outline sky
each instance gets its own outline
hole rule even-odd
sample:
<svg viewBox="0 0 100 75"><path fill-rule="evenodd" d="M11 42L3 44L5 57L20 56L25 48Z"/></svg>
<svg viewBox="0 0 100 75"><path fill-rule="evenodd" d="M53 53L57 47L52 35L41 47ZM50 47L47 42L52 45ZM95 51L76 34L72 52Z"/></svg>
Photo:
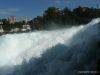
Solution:
<svg viewBox="0 0 100 75"><path fill-rule="evenodd" d="M53 6L57 7L63 9L61 8L67 7L71 9L78 7L80 4L80 6L89 7L96 7L97 3L100 5L100 0L0 0L0 18L6 18L10 16L17 16L15 17L20 18L22 16L26 16L30 19L37 17L35 16L39 16L43 15L43 13L48 7Z"/></svg>

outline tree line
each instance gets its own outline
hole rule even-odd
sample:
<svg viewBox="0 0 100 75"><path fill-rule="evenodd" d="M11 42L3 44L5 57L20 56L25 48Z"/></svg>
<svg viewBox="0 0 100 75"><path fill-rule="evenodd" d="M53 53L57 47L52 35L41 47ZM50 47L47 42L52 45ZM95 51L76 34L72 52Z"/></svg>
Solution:
<svg viewBox="0 0 100 75"><path fill-rule="evenodd" d="M54 26L61 27L76 25L85 24L92 20L93 18L97 18L100 17L100 9L95 8L91 7L92 8L86 7L82 7L80 6L72 10L67 7L66 7L62 9L60 9L56 7L49 7L44 11L43 15L39 16L36 17L29 21L28 22L27 24L29 24L32 30L36 30L49 29L49 28ZM16 27L21 29L22 27L23 24L24 26L24 22L17 22L13 24L11 24L6 20L8 19L0 19L3 23L2 27L3 26L4 31L8 31L12 29L10 28L16 28Z"/></svg>

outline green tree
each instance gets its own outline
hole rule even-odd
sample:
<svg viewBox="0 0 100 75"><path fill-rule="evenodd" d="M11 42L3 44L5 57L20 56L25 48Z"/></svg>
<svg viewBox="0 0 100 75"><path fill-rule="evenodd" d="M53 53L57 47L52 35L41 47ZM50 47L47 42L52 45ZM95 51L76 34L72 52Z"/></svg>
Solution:
<svg viewBox="0 0 100 75"><path fill-rule="evenodd" d="M9 32L11 30L11 26L9 22L9 21L6 20L8 19L2 19L3 25L2 25L5 32Z"/></svg>
<svg viewBox="0 0 100 75"><path fill-rule="evenodd" d="M52 22L55 22L58 17L59 13L60 12L58 8L54 7L50 7L45 11L43 16L45 17L46 22L50 22L48 23Z"/></svg>
<svg viewBox="0 0 100 75"><path fill-rule="evenodd" d="M62 20L63 24L67 24L65 25L69 24L73 24L72 23L73 16L72 13L68 7L65 7L62 11Z"/></svg>

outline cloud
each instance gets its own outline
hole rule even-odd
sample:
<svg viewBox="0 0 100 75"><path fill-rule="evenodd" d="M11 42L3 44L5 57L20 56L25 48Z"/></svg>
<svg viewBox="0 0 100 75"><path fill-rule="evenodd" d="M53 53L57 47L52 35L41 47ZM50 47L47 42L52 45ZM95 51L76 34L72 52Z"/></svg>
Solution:
<svg viewBox="0 0 100 75"><path fill-rule="evenodd" d="M63 3L61 2L69 3L71 1L69 0L55 0L53 1L57 4Z"/></svg>
<svg viewBox="0 0 100 75"><path fill-rule="evenodd" d="M15 13L19 11L19 9L15 8L3 8L5 9L1 8L0 9L0 14L3 15L7 15Z"/></svg>

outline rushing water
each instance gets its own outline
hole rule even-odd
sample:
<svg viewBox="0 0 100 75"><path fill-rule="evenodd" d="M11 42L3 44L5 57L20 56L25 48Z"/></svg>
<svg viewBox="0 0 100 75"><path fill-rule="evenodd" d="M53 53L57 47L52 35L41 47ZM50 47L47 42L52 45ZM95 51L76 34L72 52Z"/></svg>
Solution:
<svg viewBox="0 0 100 75"><path fill-rule="evenodd" d="M43 31L37 31L29 33L15 34L9 34L1 36L0 37L0 75L40 75L78 75L78 72L80 69L85 70L92 70L91 66L92 68L93 66L93 70L96 70L97 68L97 67L93 65L97 65L97 60L99 60L100 56L100 51L99 47L98 42L100 42L100 19L98 18L91 21L91 22L86 25L82 25L75 27L67 28L59 30Z"/></svg>

